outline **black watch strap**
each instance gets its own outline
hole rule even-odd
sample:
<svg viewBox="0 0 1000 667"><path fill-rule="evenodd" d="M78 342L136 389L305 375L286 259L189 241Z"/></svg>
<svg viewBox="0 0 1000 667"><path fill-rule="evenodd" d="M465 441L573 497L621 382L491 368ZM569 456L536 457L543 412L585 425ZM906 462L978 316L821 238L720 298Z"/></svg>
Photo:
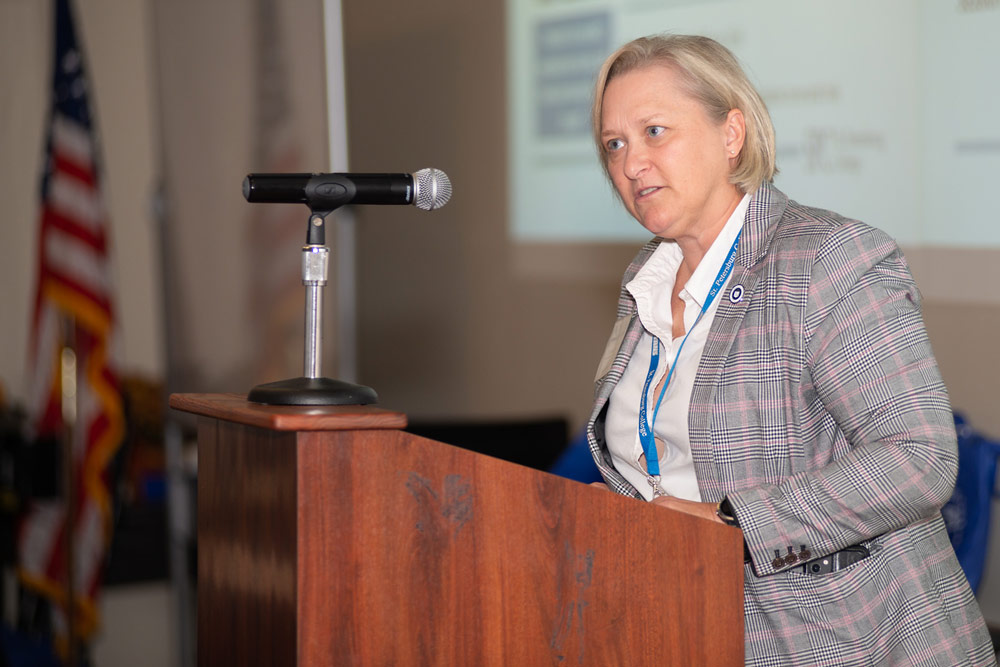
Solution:
<svg viewBox="0 0 1000 667"><path fill-rule="evenodd" d="M739 524L732 506L727 497L725 497L718 505L716 513L719 518L725 523L731 526L739 527Z"/></svg>

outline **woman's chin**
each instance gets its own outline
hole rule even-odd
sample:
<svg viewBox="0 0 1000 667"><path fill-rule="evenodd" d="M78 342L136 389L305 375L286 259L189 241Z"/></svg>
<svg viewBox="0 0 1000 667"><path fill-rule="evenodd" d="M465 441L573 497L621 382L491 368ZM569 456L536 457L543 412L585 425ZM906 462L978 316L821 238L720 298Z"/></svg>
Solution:
<svg viewBox="0 0 1000 667"><path fill-rule="evenodd" d="M671 229L671 225L663 223L662 221L646 220L640 220L640 225L655 236L666 238L672 238Z"/></svg>

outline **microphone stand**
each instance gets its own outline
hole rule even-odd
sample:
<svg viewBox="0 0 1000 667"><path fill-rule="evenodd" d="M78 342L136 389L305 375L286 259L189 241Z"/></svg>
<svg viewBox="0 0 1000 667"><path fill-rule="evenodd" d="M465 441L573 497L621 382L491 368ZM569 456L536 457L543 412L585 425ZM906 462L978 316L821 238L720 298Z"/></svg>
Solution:
<svg viewBox="0 0 1000 667"><path fill-rule="evenodd" d="M306 290L305 311L304 376L258 385L249 392L247 399L252 402L274 405L363 405L377 403L377 394L372 388L321 376L322 310L322 294L328 278L329 250L325 241L325 218L332 210L313 211L310 216L306 244L302 249L302 280Z"/></svg>

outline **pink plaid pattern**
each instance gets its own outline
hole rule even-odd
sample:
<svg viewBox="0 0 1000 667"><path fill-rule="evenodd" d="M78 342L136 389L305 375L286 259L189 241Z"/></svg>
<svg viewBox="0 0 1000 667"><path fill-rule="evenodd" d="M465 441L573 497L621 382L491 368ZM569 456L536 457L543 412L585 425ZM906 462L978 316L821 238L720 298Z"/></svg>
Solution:
<svg viewBox="0 0 1000 667"><path fill-rule="evenodd" d="M765 183L751 199L729 288L742 285L743 298L735 303L722 294L692 393L689 426L694 461L703 500L714 502L729 496L752 557L745 576L746 658L747 665L996 665L983 618L951 547L939 510L951 495L957 470L956 436L949 402L923 325L919 294L902 255L891 237L864 224L789 201L780 191ZM630 297L623 288L617 316L632 319L610 371L598 381L588 435L593 455L611 489L626 495L639 495L612 467L603 436L604 409L643 331ZM839 572L818 576L805 574L788 554L807 550L813 559L859 543L869 547L872 556ZM642 249L626 272L623 285L631 279L661 241L655 238Z"/></svg>

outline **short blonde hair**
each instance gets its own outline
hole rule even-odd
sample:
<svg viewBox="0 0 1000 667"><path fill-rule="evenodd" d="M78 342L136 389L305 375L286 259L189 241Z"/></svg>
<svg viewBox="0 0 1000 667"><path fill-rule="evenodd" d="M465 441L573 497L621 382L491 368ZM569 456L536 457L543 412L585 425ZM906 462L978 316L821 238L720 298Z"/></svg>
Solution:
<svg viewBox="0 0 1000 667"><path fill-rule="evenodd" d="M754 193L764 181L771 182L776 174L774 129L764 101L746 75L735 56L724 46L712 39L700 36L662 34L638 38L624 45L607 58L598 74L592 110L593 133L602 166L607 171L608 151L602 140L602 109L605 90L611 79L634 70L659 65L670 67L679 74L689 93L702 104L709 117L721 123L733 108L743 112L746 123L745 140L736 165L729 180L744 193Z"/></svg>

